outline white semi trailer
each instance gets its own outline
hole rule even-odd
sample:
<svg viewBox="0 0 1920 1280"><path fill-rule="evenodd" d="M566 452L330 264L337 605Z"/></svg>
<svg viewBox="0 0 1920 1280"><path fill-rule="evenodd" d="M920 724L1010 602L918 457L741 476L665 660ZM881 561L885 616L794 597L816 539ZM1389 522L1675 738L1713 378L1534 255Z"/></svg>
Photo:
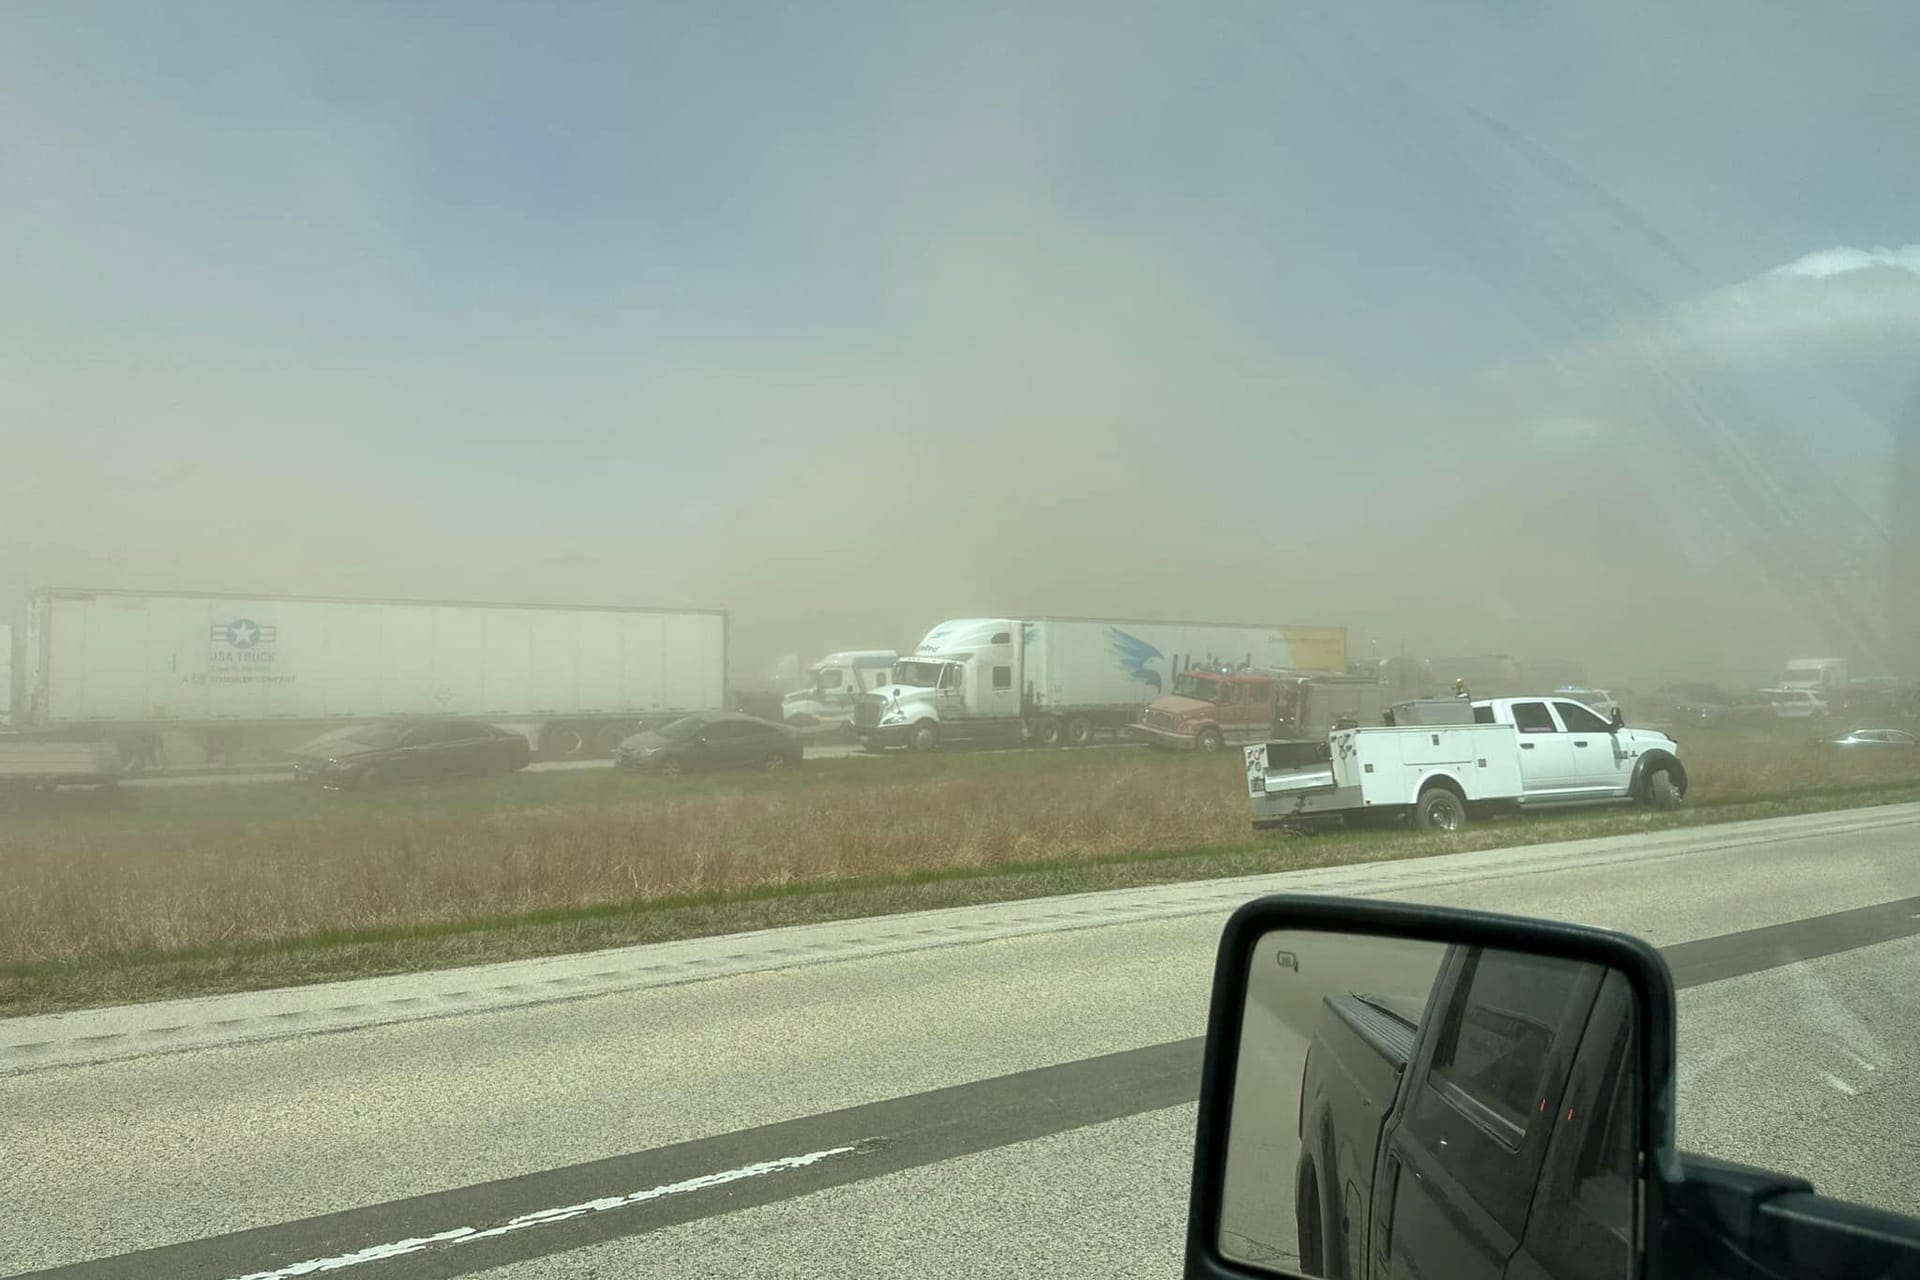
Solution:
<svg viewBox="0 0 1920 1280"><path fill-rule="evenodd" d="M523 731L542 754L555 757L604 752L639 727L726 703L727 617L723 612L259 595L218 595L48 588L34 593L12 683L12 727L26 736L71 741L112 741L134 766L162 764L164 736L184 734L213 756L230 758L263 737L285 740L291 732L393 717L467 716Z"/></svg>
<svg viewBox="0 0 1920 1280"><path fill-rule="evenodd" d="M941 623L928 633L914 654L895 663L890 684L854 699L854 729L868 748L902 745L925 751L951 740L1026 740L1041 745L1084 745L1101 732L1118 732L1137 720L1143 708L1172 686L1173 677L1191 667L1248 667L1343 671L1346 660L1345 628L1078 618L964 618Z"/></svg>

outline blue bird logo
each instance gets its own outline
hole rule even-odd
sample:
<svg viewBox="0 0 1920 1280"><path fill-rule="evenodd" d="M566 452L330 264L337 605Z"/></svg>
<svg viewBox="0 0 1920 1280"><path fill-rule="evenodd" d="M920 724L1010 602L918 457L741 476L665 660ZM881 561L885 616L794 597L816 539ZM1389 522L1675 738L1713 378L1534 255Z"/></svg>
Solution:
<svg viewBox="0 0 1920 1280"><path fill-rule="evenodd" d="M1162 653L1147 642L1116 628L1110 628L1110 649L1124 670L1132 679L1151 686L1157 694L1163 690L1162 675L1147 665L1164 657Z"/></svg>

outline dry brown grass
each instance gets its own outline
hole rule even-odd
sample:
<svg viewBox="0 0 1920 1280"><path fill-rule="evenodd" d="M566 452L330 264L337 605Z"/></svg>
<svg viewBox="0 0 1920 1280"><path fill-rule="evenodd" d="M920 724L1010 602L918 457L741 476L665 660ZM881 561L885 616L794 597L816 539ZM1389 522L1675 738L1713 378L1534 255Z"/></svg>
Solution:
<svg viewBox="0 0 1920 1280"><path fill-rule="evenodd" d="M1237 760L1169 758L1136 752L1037 754L1017 767L956 757L898 769L889 761L819 766L792 780L750 778L686 785L554 774L506 780L513 786L482 792L415 788L372 801L271 786L143 793L126 812L45 814L0 825L0 965L14 966L519 918L548 913L885 877L982 872L1035 863L1098 862L1124 854L1244 848L1251 842ZM1683 743L1694 782L1689 807L1920 787L1920 752L1846 755L1763 741L1699 736Z"/></svg>
<svg viewBox="0 0 1920 1280"><path fill-rule="evenodd" d="M492 812L361 816L345 805L332 821L95 825L80 831L54 821L0 833L0 963L72 958L405 925L429 925L884 874L977 869L1050 858L1096 859L1105 855L1245 838L1247 816L1230 778L1213 769L1172 768L1128 754L1107 769L957 777L897 784L834 785L634 798L580 807L549 805Z"/></svg>

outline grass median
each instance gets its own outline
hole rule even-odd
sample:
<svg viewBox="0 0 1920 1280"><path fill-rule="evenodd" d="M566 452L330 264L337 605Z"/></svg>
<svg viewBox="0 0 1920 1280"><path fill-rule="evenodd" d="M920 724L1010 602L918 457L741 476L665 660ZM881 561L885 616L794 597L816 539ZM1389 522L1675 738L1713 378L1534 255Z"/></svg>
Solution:
<svg viewBox="0 0 1920 1280"><path fill-rule="evenodd" d="M792 774L653 779L594 769L342 795L278 783L141 790L105 806L80 793L0 825L0 1016L411 971L875 914L1393 858L1920 799L1920 757L1823 752L1778 742L1701 738L1685 745L1694 784L1687 807L1672 813L1611 809L1486 821L1459 833L1354 832L1307 838L1250 834L1238 758L1169 756L1143 751L1026 752L817 762Z"/></svg>

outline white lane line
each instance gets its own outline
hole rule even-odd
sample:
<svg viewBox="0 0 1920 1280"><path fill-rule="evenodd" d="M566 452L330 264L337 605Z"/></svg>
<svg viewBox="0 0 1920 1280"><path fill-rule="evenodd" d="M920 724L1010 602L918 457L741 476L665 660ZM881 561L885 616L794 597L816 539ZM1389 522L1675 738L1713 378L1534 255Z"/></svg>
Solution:
<svg viewBox="0 0 1920 1280"><path fill-rule="evenodd" d="M248 1273L233 1280L281 1280L333 1271L419 1252L438 1246L469 1243L568 1220L745 1180L807 1167L833 1157L856 1154L871 1148L869 1139L859 1143L765 1161L611 1197L531 1212L489 1228L460 1226L426 1236L378 1244L351 1253L302 1261L278 1269Z"/></svg>

